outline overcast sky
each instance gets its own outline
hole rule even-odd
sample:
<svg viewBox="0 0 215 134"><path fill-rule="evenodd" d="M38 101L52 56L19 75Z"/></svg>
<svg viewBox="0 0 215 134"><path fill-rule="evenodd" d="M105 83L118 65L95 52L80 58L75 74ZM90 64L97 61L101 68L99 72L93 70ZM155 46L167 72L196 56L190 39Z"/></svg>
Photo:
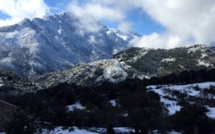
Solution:
<svg viewBox="0 0 215 134"><path fill-rule="evenodd" d="M171 48L193 44L209 44L215 41L215 30L214 26L215 22L215 0L0 0L0 26L15 24L25 18L41 17L55 13L59 13L65 11L71 11L75 15L84 18L91 16L98 20L109 27L121 30L125 32L132 31L136 32L142 35L142 37L131 42L135 46L142 47L165 48Z"/></svg>

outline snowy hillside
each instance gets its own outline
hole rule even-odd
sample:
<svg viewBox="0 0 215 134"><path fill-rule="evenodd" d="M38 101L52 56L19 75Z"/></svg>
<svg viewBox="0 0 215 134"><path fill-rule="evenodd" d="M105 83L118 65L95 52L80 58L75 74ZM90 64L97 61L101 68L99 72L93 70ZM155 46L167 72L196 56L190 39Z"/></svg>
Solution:
<svg viewBox="0 0 215 134"><path fill-rule="evenodd" d="M34 78L34 81L43 87L48 87L57 85L60 83L64 83L66 82L72 84L83 85L85 86L98 84L101 82L107 81L112 82L114 83L123 81L127 78L138 78L142 79L142 78L146 77L137 72L137 71L130 66L127 65L123 62L118 61L114 59L108 59L106 60L101 60L84 64L80 64L72 69L60 72L56 72L50 73Z"/></svg>
<svg viewBox="0 0 215 134"><path fill-rule="evenodd" d="M73 16L69 13L64 13L62 14L58 14L42 18L36 18L32 20L26 19L17 24L10 26L4 27L0 27L0 67L17 73L26 76L32 76L36 74L43 74L47 72L63 70L68 69L75 65L88 62L102 59L109 58L115 53L128 48L128 42L132 39L139 35L135 34L123 33L117 30L109 29L105 26L94 20L90 21L90 24L82 25L83 21L78 18Z"/></svg>
<svg viewBox="0 0 215 134"><path fill-rule="evenodd" d="M51 130L50 134L84 134L82 133L87 134L105 134L106 132L106 128L95 128L81 129L77 128L79 127L70 127L67 129L63 129L63 127L59 127L55 128L52 132ZM115 127L114 129L116 133L121 134L127 134L134 133L134 130L132 128L122 127ZM181 134L180 132L170 131L172 132L168 132L168 134ZM152 132L155 134L159 134L159 132L157 132L156 130ZM44 130L44 134L46 133ZM70 129L72 128L72 130Z"/></svg>
<svg viewBox="0 0 215 134"><path fill-rule="evenodd" d="M163 76L168 75L174 73L178 74L183 71L188 70L197 70L204 69L208 70L214 67L215 61L214 54L215 56L215 48L201 45L194 45L196 46L177 48L168 50L162 49L135 48L131 48L127 50L116 53L112 59L101 60L78 65L68 70L55 72L46 74L32 78L37 81L34 82L41 84L43 88L44 87L48 87L56 85L60 83L68 82L69 84L74 83L78 85L85 85L85 86L98 84L98 83L106 81L116 83L123 81L127 78L140 78L138 79L149 78L155 76Z"/></svg>
<svg viewBox="0 0 215 134"><path fill-rule="evenodd" d="M160 99L160 100L165 106L168 110L170 115L172 115L174 114L182 108L182 107L179 102L184 101L186 101L192 104L195 103L203 103L209 110L208 114L207 112L208 117L213 118L215 118L215 107L214 103L213 103L215 99L215 95L213 91L215 90L215 82L205 82L203 83L196 83L185 85L153 85L147 86L147 88L149 91L153 91L159 94L161 98Z"/></svg>
<svg viewBox="0 0 215 134"><path fill-rule="evenodd" d="M194 46L176 48L172 49L160 49L138 48L132 48L118 53L118 54L114 55L114 58L123 61L127 64L133 67L144 74L148 76L164 76L176 72L174 73L180 72L186 70L191 70L208 69L213 68L215 64L215 47L211 46L203 45L192 45Z"/></svg>
<svg viewBox="0 0 215 134"><path fill-rule="evenodd" d="M19 76L14 73L2 70L0 70L0 97L3 97L9 95L16 95L35 91L37 89L37 85L34 84L34 83L27 79L23 78Z"/></svg>

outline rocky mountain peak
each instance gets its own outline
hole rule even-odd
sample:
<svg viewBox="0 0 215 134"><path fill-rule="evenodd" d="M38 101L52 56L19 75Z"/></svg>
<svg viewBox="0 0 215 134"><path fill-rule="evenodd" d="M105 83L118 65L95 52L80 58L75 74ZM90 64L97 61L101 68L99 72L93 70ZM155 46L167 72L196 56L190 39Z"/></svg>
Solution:
<svg viewBox="0 0 215 134"><path fill-rule="evenodd" d="M76 17L67 12L68 13L57 14L49 16L42 18L36 18L31 20L25 19L19 23L14 25L0 28L0 68L7 69L10 71L13 71L20 75L29 77L34 75L43 74L47 72L58 71L68 69L80 63L86 63L92 61L108 58L112 57L113 54L122 50L129 48L129 41L137 36L132 33L130 34L121 32L112 30L110 35L110 29L96 21L92 19L88 22L85 22L79 18Z"/></svg>

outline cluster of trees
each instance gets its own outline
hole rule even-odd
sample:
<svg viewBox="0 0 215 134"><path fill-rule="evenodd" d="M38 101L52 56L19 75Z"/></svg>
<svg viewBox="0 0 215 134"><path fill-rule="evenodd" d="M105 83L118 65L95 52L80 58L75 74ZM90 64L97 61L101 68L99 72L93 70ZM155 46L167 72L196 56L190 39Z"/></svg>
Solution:
<svg viewBox="0 0 215 134"><path fill-rule="evenodd" d="M185 84L194 83L210 81L215 81L215 69L205 70L207 69L203 69L199 70L190 70L188 71L186 70L179 73L174 73L161 77L153 77L148 80L144 80L144 81L146 85L163 84Z"/></svg>
<svg viewBox="0 0 215 134"><path fill-rule="evenodd" d="M196 104L191 105L188 103L184 102L183 107L180 111L175 114L170 116L167 110L160 101L160 97L156 92L149 91L145 88L147 84L186 83L197 81L199 81L201 76L203 80L214 80L215 73L215 69L212 70L188 71L182 73L178 75L173 74L171 75L159 78L154 78L147 80L128 79L120 83L113 83L105 82L98 86L86 87L81 87L64 83L52 88L37 91L36 93L28 93L16 96L5 96L3 99L8 102L12 103L20 108L11 115L10 121L6 123L5 131L12 134L17 132L24 133L41 133L41 128L47 127L52 128L55 126L67 126L90 127L107 127L108 133L114 133L113 127L125 126L134 128L135 133L146 133L152 130L162 130L165 132L173 129L187 133L205 134L214 132L215 122L213 119L208 118L206 114L207 110L204 106ZM82 109L75 109L71 111L67 110L67 106L73 104L78 101L86 108ZM110 100L116 100L117 105L113 106L110 102ZM17 123L18 120L22 123Z"/></svg>
<svg viewBox="0 0 215 134"><path fill-rule="evenodd" d="M194 104L192 105L188 103L185 105L184 105L182 109L171 117L172 121L174 125L174 129L178 130L178 131L182 130L186 133L191 134L210 134L215 132L215 122L214 120L207 117L206 112L208 112L208 109L205 107L201 105L196 105Z"/></svg>

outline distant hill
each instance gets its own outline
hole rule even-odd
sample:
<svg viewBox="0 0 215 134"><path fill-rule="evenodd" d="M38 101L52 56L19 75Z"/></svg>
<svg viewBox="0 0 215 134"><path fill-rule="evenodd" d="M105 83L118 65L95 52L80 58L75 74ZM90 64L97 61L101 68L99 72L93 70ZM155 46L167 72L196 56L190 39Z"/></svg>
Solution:
<svg viewBox="0 0 215 134"><path fill-rule="evenodd" d="M191 70L208 69L213 68L215 65L215 47L211 46L201 45L192 45L194 46L186 47L182 47L171 49L160 49L138 48L133 48L123 51L119 52L118 54L114 55L114 58L121 61L124 61L126 64L131 66L140 72L150 77L155 76L162 76L170 74L174 72L180 72L186 70Z"/></svg>
<svg viewBox="0 0 215 134"><path fill-rule="evenodd" d="M183 71L193 70L208 69L214 68L215 64L215 47L213 47L202 45L196 45L189 47L184 47L172 49L160 49L138 48L132 48L118 53L111 59L102 60L79 65L71 69L60 72L54 72L50 73L40 76L34 78L35 82L39 83L44 87L48 87L56 85L60 83L71 83L79 85L94 85L106 81L115 83L120 82L128 78L132 79L136 78L141 79L148 78L156 76L157 77L168 75L174 73L179 73Z"/></svg>

